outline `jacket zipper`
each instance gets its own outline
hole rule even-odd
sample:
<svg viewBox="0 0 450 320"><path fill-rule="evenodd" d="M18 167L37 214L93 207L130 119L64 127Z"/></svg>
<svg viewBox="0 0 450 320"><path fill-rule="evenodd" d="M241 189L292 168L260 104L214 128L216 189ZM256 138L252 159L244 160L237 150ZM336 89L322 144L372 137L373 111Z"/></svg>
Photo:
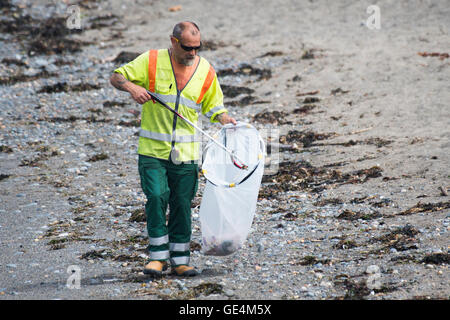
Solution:
<svg viewBox="0 0 450 320"><path fill-rule="evenodd" d="M171 154L174 149L175 144L175 140L173 138L174 133L176 129L176 125L178 117L179 116L174 115L173 122L172 130L172 134L171 139L172 139L171 144ZM175 111L178 112L180 96L182 92L177 89L177 94L175 106ZM170 153L169 158L170 160L171 155ZM176 78L175 81L176 83Z"/></svg>
<svg viewBox="0 0 450 320"><path fill-rule="evenodd" d="M174 70L169 49L168 48L169 59L171 64L173 76L174 76L176 89L177 90L177 94L175 106L175 111L178 112L179 106L179 102L181 94L185 87L186 88L190 81L194 76L198 67L200 64L200 59L194 71L188 81L185 85L182 90L178 90L178 87ZM169 161L171 158L172 152L174 149L175 144L175 140L173 140L173 136L176 129L176 126L178 117L174 114L171 139L172 139L171 144L171 151L169 155ZM201 57L198 58L201 59Z"/></svg>

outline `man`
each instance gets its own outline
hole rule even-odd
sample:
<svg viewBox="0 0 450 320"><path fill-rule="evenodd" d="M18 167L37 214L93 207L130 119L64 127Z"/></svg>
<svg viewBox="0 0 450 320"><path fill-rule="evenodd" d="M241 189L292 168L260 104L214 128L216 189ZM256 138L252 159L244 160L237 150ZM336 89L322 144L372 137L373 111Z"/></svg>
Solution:
<svg viewBox="0 0 450 320"><path fill-rule="evenodd" d="M138 150L139 158L138 165L142 188L147 198L145 208L149 241L149 262L144 268L144 273L154 276L161 276L171 262L172 272L180 276L194 276L198 274L194 267L189 266L191 227L191 202L197 190L198 182L199 137L190 125L153 101L147 91L155 92L159 97L193 123L197 123L199 112L209 118L211 122L219 122L223 125L229 123L236 124L236 120L229 116L223 105L223 95L214 69L205 59L197 55L201 45L201 37L199 27L194 22L181 22L176 25L170 38L172 46L168 49L149 50L127 64L115 70L110 79L111 84L117 89L129 92L134 101L142 104L141 125ZM166 224L166 211L169 205L169 218Z"/></svg>

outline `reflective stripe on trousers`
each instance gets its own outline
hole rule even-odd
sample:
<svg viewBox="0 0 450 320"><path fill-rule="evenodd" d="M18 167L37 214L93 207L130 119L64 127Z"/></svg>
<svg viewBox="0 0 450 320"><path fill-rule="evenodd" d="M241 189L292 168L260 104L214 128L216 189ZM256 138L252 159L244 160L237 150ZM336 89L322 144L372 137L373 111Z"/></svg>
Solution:
<svg viewBox="0 0 450 320"><path fill-rule="evenodd" d="M190 248L190 243L169 243L169 250L172 251L176 251L181 252L188 251Z"/></svg>
<svg viewBox="0 0 450 320"><path fill-rule="evenodd" d="M165 260L170 258L170 254L168 250L164 250L162 251L150 251L150 252L149 256L150 260Z"/></svg>
<svg viewBox="0 0 450 320"><path fill-rule="evenodd" d="M169 243L169 250L153 251L149 251L149 256L150 260L165 260L170 258L170 263L173 265L188 265L190 260L190 255L182 256L170 257L170 252L184 252L188 251L189 255L190 243ZM162 245L166 243L164 239L168 239L168 235L162 237L156 238L150 238L150 245Z"/></svg>
<svg viewBox="0 0 450 320"><path fill-rule="evenodd" d="M179 257L174 257L170 258L170 262L172 266L181 265L189 265L190 257L188 256L177 256Z"/></svg>
<svg viewBox="0 0 450 320"><path fill-rule="evenodd" d="M155 238L150 237L149 240L149 244L155 246L157 246L165 244L169 242L168 234L164 236Z"/></svg>

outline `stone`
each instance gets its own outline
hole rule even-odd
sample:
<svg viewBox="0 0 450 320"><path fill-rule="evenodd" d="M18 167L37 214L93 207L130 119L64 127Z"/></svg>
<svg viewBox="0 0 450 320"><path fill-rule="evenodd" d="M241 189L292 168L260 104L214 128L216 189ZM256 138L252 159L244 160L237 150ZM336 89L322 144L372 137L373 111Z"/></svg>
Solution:
<svg viewBox="0 0 450 320"><path fill-rule="evenodd" d="M224 289L223 292L225 296L229 297L233 297L235 294L233 290L229 289Z"/></svg>
<svg viewBox="0 0 450 320"><path fill-rule="evenodd" d="M380 273L380 269L379 266L375 265L371 265L367 267L366 272L368 274L373 274Z"/></svg>

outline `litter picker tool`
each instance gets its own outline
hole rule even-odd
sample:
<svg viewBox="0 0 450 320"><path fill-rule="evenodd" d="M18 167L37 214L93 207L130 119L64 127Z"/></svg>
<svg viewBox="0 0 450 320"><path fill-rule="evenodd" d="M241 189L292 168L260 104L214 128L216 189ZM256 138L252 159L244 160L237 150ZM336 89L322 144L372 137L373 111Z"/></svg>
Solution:
<svg viewBox="0 0 450 320"><path fill-rule="evenodd" d="M243 170L247 170L248 166L237 156L233 150L231 150L222 144L220 143L207 133L201 129L193 123L184 117L170 106L154 93L148 90L147 89L147 93L152 97L152 100L157 102L164 107L186 122L207 137L226 152L230 155L233 163L238 168Z"/></svg>

